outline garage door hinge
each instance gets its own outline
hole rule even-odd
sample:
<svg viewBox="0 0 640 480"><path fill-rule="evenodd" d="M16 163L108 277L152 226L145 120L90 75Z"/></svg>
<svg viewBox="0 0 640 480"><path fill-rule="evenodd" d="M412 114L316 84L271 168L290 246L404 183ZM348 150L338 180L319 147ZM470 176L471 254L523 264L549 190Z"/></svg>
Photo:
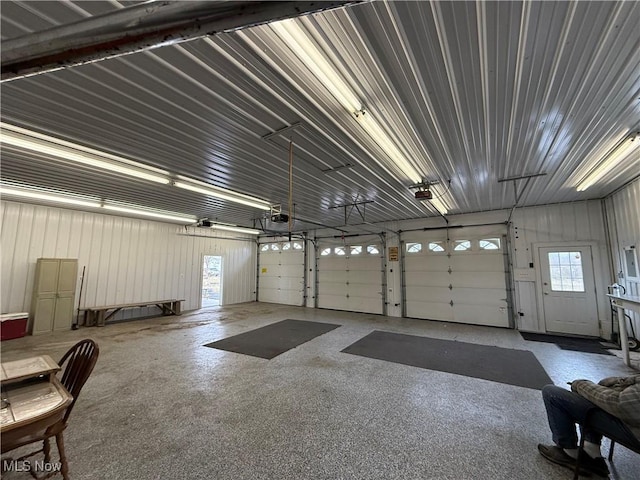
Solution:
<svg viewBox="0 0 640 480"><path fill-rule="evenodd" d="M454 304L454 303L451 299L450 304L453 308Z"/></svg>
<svg viewBox="0 0 640 480"><path fill-rule="evenodd" d="M451 274L452 272L452 270L450 266L448 269L448 273Z"/></svg>
<svg viewBox="0 0 640 480"><path fill-rule="evenodd" d="M453 288L452 283L451 285L450 283L448 287L451 291Z"/></svg>

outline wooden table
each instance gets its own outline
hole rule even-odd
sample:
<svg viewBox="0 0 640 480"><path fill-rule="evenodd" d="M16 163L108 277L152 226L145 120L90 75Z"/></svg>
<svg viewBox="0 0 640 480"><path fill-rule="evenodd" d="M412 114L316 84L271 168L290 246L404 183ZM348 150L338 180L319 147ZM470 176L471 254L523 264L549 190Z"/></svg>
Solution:
<svg viewBox="0 0 640 480"><path fill-rule="evenodd" d="M36 378L42 376L48 376L60 370L60 366L47 355L42 355L8 362L3 362L0 367L0 383L2 386L32 378Z"/></svg>
<svg viewBox="0 0 640 480"><path fill-rule="evenodd" d="M623 295L607 294L607 295L611 300L614 306L617 307L617 314L619 326L619 337L623 354L623 360L626 365L630 366L629 350L627 329L624 310L629 309L640 312L640 297L636 296Z"/></svg>
<svg viewBox="0 0 640 480"><path fill-rule="evenodd" d="M68 405L72 402L73 398L53 373L61 369L49 356L43 355L10 362L2 363L0 368L2 405L0 407L0 432L2 436L2 449L17 440L33 433L42 431L62 419Z"/></svg>

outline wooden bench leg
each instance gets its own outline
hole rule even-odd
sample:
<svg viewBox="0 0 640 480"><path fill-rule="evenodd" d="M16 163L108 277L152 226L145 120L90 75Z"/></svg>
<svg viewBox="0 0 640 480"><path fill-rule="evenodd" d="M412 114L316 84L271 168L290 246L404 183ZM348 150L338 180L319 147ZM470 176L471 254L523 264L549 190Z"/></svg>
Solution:
<svg viewBox="0 0 640 480"><path fill-rule="evenodd" d="M101 327L105 326L105 311L103 310L99 310L101 311L96 312L97 316L96 323L97 326Z"/></svg>

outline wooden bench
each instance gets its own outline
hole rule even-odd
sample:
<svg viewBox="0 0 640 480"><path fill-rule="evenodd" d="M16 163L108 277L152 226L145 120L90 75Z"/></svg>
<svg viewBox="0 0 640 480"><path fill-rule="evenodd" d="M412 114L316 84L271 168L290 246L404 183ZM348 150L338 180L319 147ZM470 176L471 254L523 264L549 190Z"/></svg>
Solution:
<svg viewBox="0 0 640 480"><path fill-rule="evenodd" d="M84 311L83 326L104 326L108 319L109 319L120 310L128 308L137 308L151 306L156 306L162 310L162 315L181 315L181 303L185 299L171 299L167 300L158 300L143 302L136 302L124 304L90 307L82 309Z"/></svg>

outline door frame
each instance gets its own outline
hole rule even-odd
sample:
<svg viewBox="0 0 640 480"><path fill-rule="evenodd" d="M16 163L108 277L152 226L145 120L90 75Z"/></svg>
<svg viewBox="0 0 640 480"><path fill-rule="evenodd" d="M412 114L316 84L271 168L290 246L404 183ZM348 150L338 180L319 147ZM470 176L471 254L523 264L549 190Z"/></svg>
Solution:
<svg viewBox="0 0 640 480"><path fill-rule="evenodd" d="M538 242L532 243L532 257L534 261L536 276L536 280L535 285L538 315L538 331L547 334L542 283L542 278L540 254L540 248L557 248L564 249L572 247L590 247L594 279L594 295L600 336L604 338L605 327L606 323L603 314L604 301L599 299L600 295L606 293L603 289L602 284L602 267L600 259L599 243L590 241L558 241L554 242Z"/></svg>
<svg viewBox="0 0 640 480"><path fill-rule="evenodd" d="M200 268L199 283L199 308L203 309L202 302L203 276L204 272L204 261L205 257L210 256L220 257L221 261L220 266L220 290L219 307L223 306L223 294L224 274L224 270L225 256L219 253L213 254L207 253L203 253L201 256Z"/></svg>

